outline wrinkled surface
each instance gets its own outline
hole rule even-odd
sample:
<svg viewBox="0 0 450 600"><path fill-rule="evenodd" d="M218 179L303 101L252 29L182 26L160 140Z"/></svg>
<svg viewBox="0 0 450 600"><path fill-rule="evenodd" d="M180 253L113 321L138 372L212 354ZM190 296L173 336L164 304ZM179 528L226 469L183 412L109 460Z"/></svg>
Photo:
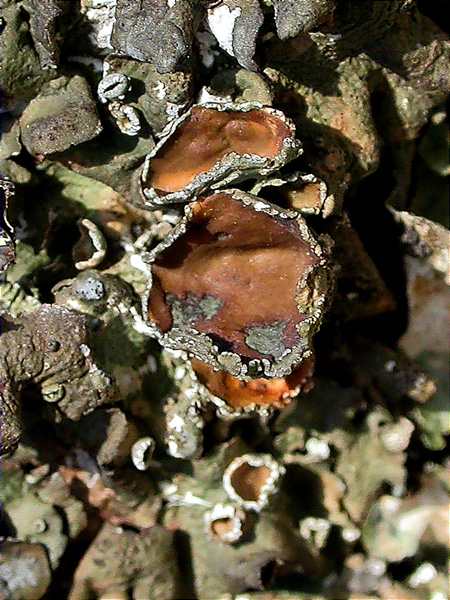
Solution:
<svg viewBox="0 0 450 600"><path fill-rule="evenodd" d="M20 542L4 541L0 543L0 597L11 600L38 600L43 597L51 581L51 574L45 549L43 545Z"/></svg>
<svg viewBox="0 0 450 600"><path fill-rule="evenodd" d="M114 383L110 377L99 369L93 360L88 344L90 337L87 319L81 315L62 307L48 305L44 305L37 310L14 321L1 320L0 339L0 414L2 418L0 422L0 454L12 451L19 441L21 433L21 389L32 382L39 386L44 399L51 404L58 403L58 409L68 417L76 420L103 403L111 400L115 393ZM71 336L65 335L68 328Z"/></svg>
<svg viewBox="0 0 450 600"><path fill-rule="evenodd" d="M192 224L187 232L156 260L152 268L156 281L150 295L149 308L150 314L162 331L166 331L174 325L173 303L169 299L169 295L182 305L208 298L213 302L212 314L194 314L187 317L195 328L212 336L233 350L249 358L260 358L264 355L249 346L248 337L252 328L278 327L280 332L281 344L288 347L298 342L299 336L295 327L303 320L296 303L300 282L317 259L293 226L246 207L225 194L217 194L195 204ZM272 303L273 296L279 298L277 305Z"/></svg>
<svg viewBox="0 0 450 600"><path fill-rule="evenodd" d="M190 59L192 39L195 19L193 14L194 0L178 0L174 3L157 0L141 0L138 4L132 0L116 0L115 19L112 40L113 48L119 52L145 62L153 62L160 73L172 72L181 63Z"/></svg>
<svg viewBox="0 0 450 600"><path fill-rule="evenodd" d="M148 183L157 190L164 192L179 191L187 185L198 175L212 169L214 165L231 153L244 154L254 154L259 156L273 158L280 152L284 139L291 135L289 130L279 118L263 111L253 110L246 112L219 111L207 108L194 107L191 114L162 148L156 157L151 160Z"/></svg>

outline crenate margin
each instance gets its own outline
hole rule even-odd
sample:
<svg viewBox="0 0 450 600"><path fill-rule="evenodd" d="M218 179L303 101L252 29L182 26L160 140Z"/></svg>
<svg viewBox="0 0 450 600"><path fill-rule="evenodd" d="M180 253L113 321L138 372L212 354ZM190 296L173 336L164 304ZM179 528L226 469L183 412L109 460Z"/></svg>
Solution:
<svg viewBox="0 0 450 600"><path fill-rule="evenodd" d="M333 272L329 262L330 246L326 238L321 238L321 244L310 230L303 217L297 212L283 209L257 197L235 189L220 190L220 194L225 194L257 212L262 212L281 221L294 225L317 260L306 269L297 285L296 305L299 312L305 318L296 326L300 342L296 345L285 349L276 359L262 358L249 359L227 350L220 350L208 334L198 331L192 326L183 325L173 326L164 333L148 315L153 282L151 266L163 252L188 231L196 202L185 206L185 216L160 244L143 258L149 266L149 282L143 297L143 312L147 325L146 333L157 340L166 349L185 351L189 358L195 358L218 371L225 371L240 379L248 380L260 377L267 378L280 378L288 375L305 360L313 358L312 340L321 323L332 296L333 286Z"/></svg>
<svg viewBox="0 0 450 600"><path fill-rule="evenodd" d="M213 393L205 384L201 382L186 352L168 349L164 349L162 355L169 369L175 373L175 378L178 388L178 396L182 396L189 400L190 406L188 410L189 420L183 419L182 423L178 419L170 425L170 420L166 418L167 424L167 437L168 453L178 458L189 458L195 454L180 454L180 444L174 445L174 425L181 427L179 431L193 443L195 436L191 435L192 431L196 432L202 430L201 414L213 405L217 416L223 420L231 421L257 415L264 420L268 419L276 411L284 407L277 404L265 404L256 402L244 404L240 406L233 406L225 399ZM286 407L297 394L310 389L306 383L302 386L298 386L298 390L292 391L292 396L286 399ZM177 372L182 373L182 379L176 377ZM249 379L249 384L256 380ZM174 412L169 409L170 415Z"/></svg>
<svg viewBox="0 0 450 600"><path fill-rule="evenodd" d="M333 214L335 206L335 199L333 194L329 190L327 183L312 173L293 172L288 174L276 173L270 177L256 182L250 191L252 194L259 195L264 188L278 188L281 197L286 203L288 207L301 213L307 215L317 215L326 218Z"/></svg>
<svg viewBox="0 0 450 600"><path fill-rule="evenodd" d="M234 544L243 538L246 515L244 511L235 505L218 503L214 505L212 509L204 514L204 518L205 528L207 536L213 540L228 544Z"/></svg>
<svg viewBox="0 0 450 600"><path fill-rule="evenodd" d="M9 200L14 196L14 185L11 181L4 179L0 176L0 273L6 270L15 260L15 252L14 231L12 225L9 223L7 213Z"/></svg>
<svg viewBox="0 0 450 600"><path fill-rule="evenodd" d="M234 459L225 470L223 477L223 487L229 498L244 509L259 512L267 506L272 495L279 490L281 481L286 469L269 454L244 454Z"/></svg>
<svg viewBox="0 0 450 600"><path fill-rule="evenodd" d="M163 205L187 202L208 189L214 190L230 184L252 178L259 179L270 174L302 154L302 146L300 141L295 138L295 126L292 120L284 115L281 111L265 106L258 102L231 103L208 102L201 104L196 104L180 117L170 122L161 134L161 139L147 156L141 174L141 199L144 206L153 209ZM148 184L151 174L152 161L179 131L183 124L189 120L194 110L207 109L222 112L239 112L262 111L272 117L279 119L289 133L283 140L281 148L274 157L261 156L249 153L241 154L234 152L226 154L221 158L209 169L194 176L192 180L181 189L173 192L163 193Z"/></svg>

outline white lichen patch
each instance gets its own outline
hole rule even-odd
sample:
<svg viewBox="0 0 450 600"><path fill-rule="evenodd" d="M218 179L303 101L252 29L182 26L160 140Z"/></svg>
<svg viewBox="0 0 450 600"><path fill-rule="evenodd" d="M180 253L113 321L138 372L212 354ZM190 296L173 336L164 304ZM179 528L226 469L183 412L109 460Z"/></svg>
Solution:
<svg viewBox="0 0 450 600"><path fill-rule="evenodd" d="M401 417L397 423L387 425L380 434L383 445L389 452L395 453L404 451L408 446L414 429L414 425L410 420L405 417Z"/></svg>
<svg viewBox="0 0 450 600"><path fill-rule="evenodd" d="M216 103L222 103L231 102L232 100L231 95L222 96L215 94L211 92L210 88L203 86L200 91L198 96L197 103L200 104L205 104L213 102Z"/></svg>
<svg viewBox="0 0 450 600"><path fill-rule="evenodd" d="M171 102L167 102L166 105L166 112L168 116L172 119L176 119L177 118L181 115L184 110L186 105L184 103L182 104L175 103Z"/></svg>
<svg viewBox="0 0 450 600"><path fill-rule="evenodd" d="M101 50L112 50L111 39L115 19L114 17L117 0L82 0L81 5L81 13L84 14L91 27L89 38L92 44L97 48Z"/></svg>
<svg viewBox="0 0 450 600"><path fill-rule="evenodd" d="M150 465L153 454L155 447L155 442L152 437L147 436L139 439L133 445L131 449L131 455L132 461L134 465L137 469L141 471L145 471Z"/></svg>
<svg viewBox="0 0 450 600"><path fill-rule="evenodd" d="M228 52L230 55L234 56L233 47L233 32L236 20L241 14L241 9L238 7L231 9L225 4L219 4L219 5L209 9L207 19L211 31L217 40L221 48Z"/></svg>
<svg viewBox="0 0 450 600"><path fill-rule="evenodd" d="M355 527L346 527L342 529L342 533L341 534L344 541L351 544L356 542L361 536L361 531Z"/></svg>
<svg viewBox="0 0 450 600"><path fill-rule="evenodd" d="M164 84L162 81L158 81L153 87L153 91L155 96L159 99L162 100L165 98L166 94L166 89Z"/></svg>
<svg viewBox="0 0 450 600"><path fill-rule="evenodd" d="M309 459L314 462L318 462L329 459L330 454L330 448L328 444L323 440L316 438L310 437L305 444L305 448Z"/></svg>
<svg viewBox="0 0 450 600"><path fill-rule="evenodd" d="M142 255L137 253L134 253L129 256L129 260L130 264L133 268L138 270L148 275L150 271L150 269L146 262L143 259Z"/></svg>
<svg viewBox="0 0 450 600"><path fill-rule="evenodd" d="M217 49L217 41L213 34L208 30L200 30L196 32L196 39L198 43L198 47L201 60L203 64L207 69L213 66L216 56L220 53Z"/></svg>
<svg viewBox="0 0 450 600"><path fill-rule="evenodd" d="M152 334L152 330L149 325L146 324L141 315L139 315L136 310L133 316L133 327L136 332L140 334L146 335L150 335Z"/></svg>
<svg viewBox="0 0 450 600"><path fill-rule="evenodd" d="M37 561L35 558L25 556L10 562L5 562L0 564L0 581L7 582L8 589L11 594L15 594L17 592L21 593L24 588L29 587L33 588L39 586L39 580L37 575L39 571L36 569ZM19 597L17 596L9 596L12 597Z"/></svg>
<svg viewBox="0 0 450 600"><path fill-rule="evenodd" d="M164 498L170 506L199 506L207 508L211 508L212 504L206 500L188 491L184 494L179 494L177 485L172 482L163 482L159 484L161 492Z"/></svg>
<svg viewBox="0 0 450 600"><path fill-rule="evenodd" d="M175 458L190 458L198 455L201 444L202 436L202 423L200 418L194 412L194 407L191 412L188 407L186 413L181 414L173 411L169 408L166 418L166 426L167 430L166 439L168 454ZM189 397L186 397L189 402Z"/></svg>
<svg viewBox="0 0 450 600"><path fill-rule="evenodd" d="M408 584L413 588L417 588L423 585L430 583L438 574L436 569L432 563L428 562L424 562L411 574L408 580Z"/></svg>

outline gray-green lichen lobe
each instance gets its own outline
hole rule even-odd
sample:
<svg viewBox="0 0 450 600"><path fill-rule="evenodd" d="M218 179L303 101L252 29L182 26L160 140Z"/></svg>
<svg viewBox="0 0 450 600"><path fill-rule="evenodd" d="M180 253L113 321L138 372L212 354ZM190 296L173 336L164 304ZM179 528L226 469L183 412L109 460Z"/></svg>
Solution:
<svg viewBox="0 0 450 600"><path fill-rule="evenodd" d="M179 300L173 295L168 294L166 298L171 310L174 326L179 327L194 325L197 320L210 319L214 317L223 305L223 301L210 295L206 295L200 298L199 297L187 295L185 299Z"/></svg>
<svg viewBox="0 0 450 600"><path fill-rule="evenodd" d="M100 369L94 362L89 345L89 332L88 323L85 317L62 307L51 305L44 305L36 311L18 318L13 321L2 320L2 326L0 354L0 376L2 384L0 392L0 409L5 417L0 424L1 429L0 444L2 452L9 452L19 441L21 428L20 407L20 389L28 383L34 382L39 386L44 400L52 403L57 402L59 412L65 414L68 418L77 420L84 414L113 398L115 391L114 383L111 377Z"/></svg>
<svg viewBox="0 0 450 600"><path fill-rule="evenodd" d="M54 73L47 71L42 71L38 56L31 41L29 33L29 26L27 22L26 15L22 8L22 3L15 0L2 0L0 4L1 29L0 42L0 87L6 96L7 102L13 105L18 101L31 99L37 92L42 84L54 77Z"/></svg>
<svg viewBox="0 0 450 600"><path fill-rule="evenodd" d="M180 581L174 546L173 534L163 527L155 525L144 534L131 531L119 531L107 523L102 528L75 573L74 585L69 596L69 600L82 600L94 591L105 596L110 595L121 597L131 586L136 596L153 600L178 597Z"/></svg>
<svg viewBox="0 0 450 600"><path fill-rule="evenodd" d="M74 145L90 140L101 132L102 128L88 84L82 77L76 75L69 79L64 77L54 80L44 87L38 97L32 100L23 113L21 119L21 132L23 144L31 154L50 154L63 151Z"/></svg>
<svg viewBox="0 0 450 600"><path fill-rule="evenodd" d="M248 329L246 339L247 345L251 348L262 354L271 355L276 359L282 356L286 349L282 341L283 335L286 325L287 324L283 322L260 326L255 326Z"/></svg>

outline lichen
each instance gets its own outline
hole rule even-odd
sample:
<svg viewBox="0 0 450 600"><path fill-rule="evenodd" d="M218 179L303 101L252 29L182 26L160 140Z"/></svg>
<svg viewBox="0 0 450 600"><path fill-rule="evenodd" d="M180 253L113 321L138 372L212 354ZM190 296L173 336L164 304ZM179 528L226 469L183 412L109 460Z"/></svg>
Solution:
<svg viewBox="0 0 450 600"><path fill-rule="evenodd" d="M197 106L169 124L160 141L148 156L141 177L143 202L145 206L152 207L186 201L209 188L223 187L233 182L269 174L301 154L301 143L295 137L295 129L291 121L278 111L255 103L208 103Z"/></svg>
<svg viewBox="0 0 450 600"><path fill-rule="evenodd" d="M164 346L186 351L199 360L238 377L261 375L280 377L288 374L311 354L311 339L320 322L327 303L327 293L331 288L331 271L327 261L327 250L317 242L300 216L279 209L254 197L235 190L228 190L198 201L186 209L186 217L165 240L148 256L152 277L144 303L152 333ZM271 276L282 260L289 267L281 281ZM282 302L275 306L270 303L271 294L276 293L283 286ZM213 297L215 310L204 312L203 301ZM192 278L192 273L197 273L200 259L205 275ZM271 231L272 249L265 242L265 230ZM277 331L282 333L283 342L275 340ZM226 259L226 271L219 261L220 257ZM222 214L222 206L227 206L228 218ZM228 356L235 356L235 363L230 365ZM179 254L186 256L179 267ZM264 333L268 326L271 334L270 338ZM249 250L242 254L246 244Z"/></svg>
<svg viewBox="0 0 450 600"><path fill-rule="evenodd" d="M23 113L20 121L22 142L31 155L44 155L63 151L74 145L90 140L101 132L102 128L88 84L82 77L77 75L70 79L64 77L53 80L39 95L31 101Z"/></svg>
<svg viewBox="0 0 450 600"><path fill-rule="evenodd" d="M445 446L449 431L448 386L448 120L444 106L449 92L447 23L438 4L421 0L139 0L0 0L0 596L17 600L48 598L248 600L442 600L448 597L447 563L448 479Z"/></svg>
<svg viewBox="0 0 450 600"><path fill-rule="evenodd" d="M12 182L0 178L0 273L6 270L15 260L15 247L13 235L14 235L13 228L9 222L7 214L8 206L8 202L12 195L14 190Z"/></svg>
<svg viewBox="0 0 450 600"><path fill-rule="evenodd" d="M57 403L58 412L54 412L54 418L58 419L61 413L71 419L77 419L114 397L115 390L112 378L99 368L94 361L89 346L89 329L87 319L83 316L67 309L53 305L43 305L38 310L13 320L2 319L2 344L0 350L0 409L2 416L0 442L1 453L11 452L19 442L22 428L20 413L20 394L22 387L32 382L39 387L43 399L50 403Z"/></svg>

